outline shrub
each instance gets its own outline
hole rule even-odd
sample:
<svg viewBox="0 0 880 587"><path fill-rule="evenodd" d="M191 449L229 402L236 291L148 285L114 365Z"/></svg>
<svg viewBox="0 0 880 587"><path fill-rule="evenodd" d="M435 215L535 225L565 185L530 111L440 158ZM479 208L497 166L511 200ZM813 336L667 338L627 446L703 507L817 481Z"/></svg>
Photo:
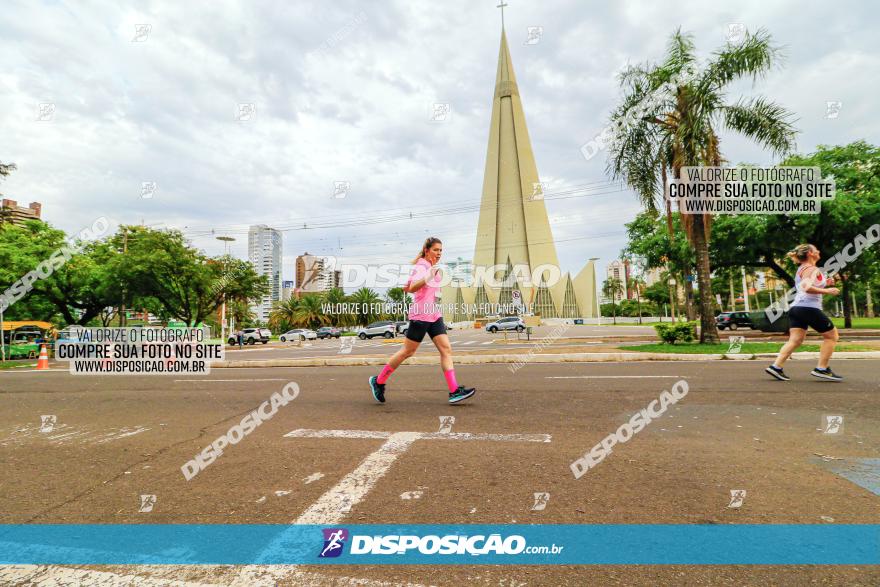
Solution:
<svg viewBox="0 0 880 587"><path fill-rule="evenodd" d="M677 322L673 323L660 323L653 325L659 336L665 343L674 344L678 341L687 342L692 342L696 337L696 322Z"/></svg>

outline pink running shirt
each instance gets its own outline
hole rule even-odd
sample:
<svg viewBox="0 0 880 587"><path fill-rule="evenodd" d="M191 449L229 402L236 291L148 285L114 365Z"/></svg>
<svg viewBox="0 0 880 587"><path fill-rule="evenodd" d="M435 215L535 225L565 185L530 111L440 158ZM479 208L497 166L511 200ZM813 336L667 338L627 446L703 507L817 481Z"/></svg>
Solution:
<svg viewBox="0 0 880 587"><path fill-rule="evenodd" d="M413 293L413 302L409 308L409 319L430 322L434 322L441 318L442 314L439 301L440 289L439 285L441 281L439 273L433 279L428 281L422 288ZM407 282L407 286L426 277L432 265L425 258L420 258L414 266Z"/></svg>

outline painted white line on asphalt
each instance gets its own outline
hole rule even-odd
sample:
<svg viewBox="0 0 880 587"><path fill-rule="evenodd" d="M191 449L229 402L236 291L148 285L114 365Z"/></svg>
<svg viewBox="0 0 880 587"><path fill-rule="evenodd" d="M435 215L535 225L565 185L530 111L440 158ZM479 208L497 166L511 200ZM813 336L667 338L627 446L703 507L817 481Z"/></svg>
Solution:
<svg viewBox="0 0 880 587"><path fill-rule="evenodd" d="M105 571L71 568L53 565L43 566L31 565L0 566L0 584L50 587L72 585L100 586L179 587L221 587L225 585L243 585L258 587L274 587L280 582L306 587L324 587L328 585L355 585L363 587L391 587L402 585L406 587L425 587L421 584L389 582L342 576L329 576L287 565L250 565L241 567L210 565L133 565L132 570L135 574L129 575ZM168 578L177 574L190 577L200 572L207 575L214 573L217 577L197 580ZM238 569L237 577L229 575ZM221 582L202 582L218 580Z"/></svg>
<svg viewBox="0 0 880 587"><path fill-rule="evenodd" d="M286 379L280 378L274 378L254 379L248 378L246 379L178 379L173 381L178 382L243 382L266 381L283 381Z"/></svg>
<svg viewBox="0 0 880 587"><path fill-rule="evenodd" d="M404 453L412 443L422 437L420 432L399 432L391 434L379 449L367 456L361 464L321 497L300 515L292 524L335 524L343 520L353 506L359 503L373 487L378 480L385 475L399 455Z"/></svg>
<svg viewBox="0 0 880 587"><path fill-rule="evenodd" d="M286 437L321 438L381 438L387 440L380 448L366 457L356 469L348 474L301 514L292 524L335 524L341 522L350 510L363 499L379 479L387 473L394 461L408 449L411 444L417 440L461 440L484 441L533 442L551 442L551 436L546 434L513 434L396 432L356 430L323 430L297 429L284 435ZM276 541L268 549L283 548L284 537Z"/></svg>
<svg viewBox="0 0 880 587"><path fill-rule="evenodd" d="M372 439L388 439L393 433L389 432L356 430L322 430L298 429L285 434L284 437L324 438L349 438Z"/></svg>
<svg viewBox="0 0 880 587"><path fill-rule="evenodd" d="M654 378L682 378L677 375L581 375L579 376L546 376L545 379L631 379Z"/></svg>

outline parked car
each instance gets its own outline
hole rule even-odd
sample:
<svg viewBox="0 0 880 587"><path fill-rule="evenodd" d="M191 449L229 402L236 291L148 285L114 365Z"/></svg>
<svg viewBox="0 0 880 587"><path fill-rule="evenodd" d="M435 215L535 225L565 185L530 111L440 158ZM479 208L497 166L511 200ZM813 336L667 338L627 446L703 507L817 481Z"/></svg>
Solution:
<svg viewBox="0 0 880 587"><path fill-rule="evenodd" d="M378 321L370 324L363 328L359 329L358 333L358 337L362 340L379 336L386 338L391 338L395 337L396 331L396 327L394 321Z"/></svg>
<svg viewBox="0 0 880 587"><path fill-rule="evenodd" d="M336 338L340 338L341 334L341 329L334 327L320 327L316 332L317 338L322 339Z"/></svg>
<svg viewBox="0 0 880 587"><path fill-rule="evenodd" d="M318 334L314 331L309 329L294 329L284 333L279 337L281 342L285 342L298 340L302 341L309 340L313 340L318 338Z"/></svg>
<svg viewBox="0 0 880 587"><path fill-rule="evenodd" d="M525 330L526 326L523 320L518 317L505 317L489 323L486 325L485 330L489 332L494 333L500 330L514 330L518 332L521 332Z"/></svg>
<svg viewBox="0 0 880 587"><path fill-rule="evenodd" d="M724 312L716 317L716 327L720 330L728 329L732 330L736 330L740 327L747 327L754 330L755 326L748 312Z"/></svg>
<svg viewBox="0 0 880 587"><path fill-rule="evenodd" d="M253 345L260 341L263 344L267 344L271 337L271 331L266 328L244 328L242 331L243 344L248 344ZM237 337L235 333L232 333L229 337L227 342L231 345L237 345Z"/></svg>
<svg viewBox="0 0 880 587"><path fill-rule="evenodd" d="M409 325L409 321L399 321L395 322L396 332L405 335Z"/></svg>

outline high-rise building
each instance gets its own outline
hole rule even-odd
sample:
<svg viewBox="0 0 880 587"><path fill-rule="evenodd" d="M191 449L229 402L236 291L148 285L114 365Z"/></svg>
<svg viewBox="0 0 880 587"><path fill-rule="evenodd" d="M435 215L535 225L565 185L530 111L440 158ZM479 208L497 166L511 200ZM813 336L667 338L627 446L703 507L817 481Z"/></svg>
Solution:
<svg viewBox="0 0 880 587"><path fill-rule="evenodd" d="M310 254L307 252L302 255L298 256L296 262L296 288L298 292L307 293L317 293L327 291L333 288L342 288L342 270L334 270L333 265L328 259Z"/></svg>
<svg viewBox="0 0 880 587"><path fill-rule="evenodd" d="M41 220L41 203L37 202L31 202L27 208L18 206L17 201L4 198L0 203L0 217L2 221L17 225L21 225L27 220Z"/></svg>
<svg viewBox="0 0 880 587"><path fill-rule="evenodd" d="M614 293L614 301L618 302L624 299L634 299L634 293L631 289L630 284L630 278L632 277L630 264L627 259L612 261L606 268L606 279L618 279L620 287L619 291Z"/></svg>
<svg viewBox="0 0 880 587"><path fill-rule="evenodd" d="M274 304L281 301L282 287L281 261L282 257L282 233L265 225L254 225L249 227L248 240L248 249L249 259L258 274L268 276L270 288L270 292L258 302L250 307L255 314L258 321L267 322L272 311Z"/></svg>
<svg viewBox="0 0 880 587"><path fill-rule="evenodd" d="M519 299L536 314L544 318L574 318L584 316L598 316L598 306L595 299L594 266L591 260L575 277L561 271L545 205L543 185L540 181L505 33L503 26L489 132L489 137L473 265L474 274L502 266L499 277L501 284L484 282L462 287L453 283L444 287L442 295L444 316L448 321L466 320L481 316L479 308L493 304L512 305L514 299ZM476 315L459 311L463 307L476 307ZM521 269L527 269L529 280L525 283Z"/></svg>
<svg viewBox="0 0 880 587"><path fill-rule="evenodd" d="M282 295L281 297L282 301L286 301L290 299L293 295L295 287L294 285L294 281L282 281Z"/></svg>

